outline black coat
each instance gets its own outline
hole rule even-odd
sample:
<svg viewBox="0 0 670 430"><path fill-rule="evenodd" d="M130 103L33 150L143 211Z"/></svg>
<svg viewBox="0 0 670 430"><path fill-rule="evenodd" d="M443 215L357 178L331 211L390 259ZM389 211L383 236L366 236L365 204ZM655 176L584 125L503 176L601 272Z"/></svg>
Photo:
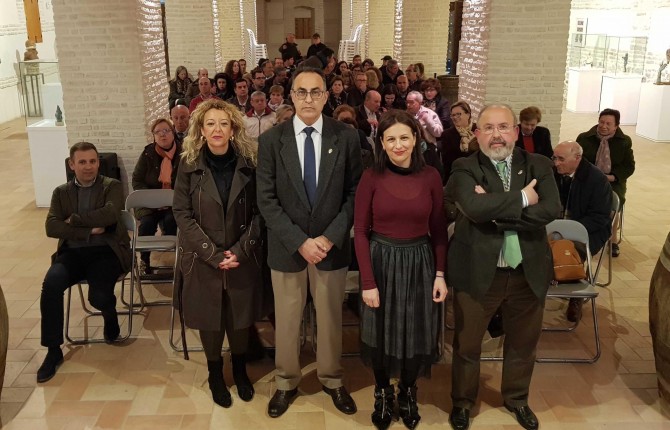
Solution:
<svg viewBox="0 0 670 430"><path fill-rule="evenodd" d="M221 326L223 295L224 288L232 304L234 326L237 330L248 327L253 323L257 310L254 298L259 295L262 285L262 221L256 203L255 171L250 161L238 155L228 201L224 212L222 200L211 171L204 159L204 150L201 150L193 165L187 164L185 158L180 165L173 205L174 216L180 231L179 239L180 255L177 265L183 288L184 321L188 327L200 330L219 331ZM240 265L236 269L220 270L218 264L223 260L226 249L235 254Z"/></svg>
<svg viewBox="0 0 670 430"><path fill-rule="evenodd" d="M553 150L551 142L550 131L546 128L538 125L533 132L532 137L534 145L534 152L545 156L552 159L553 154ZM518 137L516 142L516 146L525 150L527 150L524 145L523 141L523 137L520 125L519 126Z"/></svg>
<svg viewBox="0 0 670 430"><path fill-rule="evenodd" d="M571 181L562 175L555 173L557 183L564 211L568 209L565 217L579 222L586 227L589 237L589 247L592 255L596 254L606 243L611 234L611 223L612 189L609 182L604 174L587 160L582 158Z"/></svg>
<svg viewBox="0 0 670 430"><path fill-rule="evenodd" d="M363 131L366 136L370 136L372 131L372 127L368 121L368 117L364 105L361 105L356 108L356 121L358 125L359 130ZM381 115L376 111L375 116L378 122L380 121Z"/></svg>
<svg viewBox="0 0 670 430"><path fill-rule="evenodd" d="M445 189L447 201L456 203L460 211L456 221L455 231L450 243L448 255L448 284L458 291L468 292L475 300L481 300L489 289L495 274L499 254L503 244L505 230L515 230L518 234L523 261L523 273L531 289L540 300L544 300L553 274L553 261L547 238L546 225L558 217L561 209L559 196L553 174L551 161L544 157L515 148L513 153L510 191L505 193L502 181L490 159L479 151L466 158L460 158L454 162L452 174ZM538 180L535 189L539 196L538 204L523 208L521 190L533 179ZM487 192L481 195L474 190L478 184Z"/></svg>
<svg viewBox="0 0 670 430"><path fill-rule="evenodd" d="M443 98L438 94L435 99L436 104L435 111L440 119L443 126L443 130L447 130L453 126L450 115L450 103L444 98Z"/></svg>
<svg viewBox="0 0 670 430"><path fill-rule="evenodd" d="M452 165L455 160L462 157L467 157L476 151L461 152L460 147L461 137L456 127L452 127L443 131L442 138L441 153L442 163L444 167L445 175L445 184L451 174ZM472 124L472 131L476 130L476 124Z"/></svg>
<svg viewBox="0 0 670 430"><path fill-rule="evenodd" d="M259 136L259 147L257 172L258 206L268 228L268 264L271 269L283 272L298 272L307 268L307 263L297 250L307 239L325 235L334 245L324 260L316 265L319 270L336 270L348 266L351 258L350 242L350 232L353 222L354 195L362 172L360 143L357 132L348 125L323 116L322 145L316 201L313 208L309 203L302 176L302 169L298 155L297 145L292 121L287 121L272 128Z"/></svg>

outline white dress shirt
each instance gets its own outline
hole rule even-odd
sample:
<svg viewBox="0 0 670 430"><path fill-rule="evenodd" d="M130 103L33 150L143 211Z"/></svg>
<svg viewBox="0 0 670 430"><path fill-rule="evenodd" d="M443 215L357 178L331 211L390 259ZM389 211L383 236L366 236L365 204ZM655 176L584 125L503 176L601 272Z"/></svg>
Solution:
<svg viewBox="0 0 670 430"><path fill-rule="evenodd" d="M307 126L296 114L293 118L293 125L301 169L302 176L304 181L304 161L305 153L304 148L306 136L304 130ZM314 143L315 156L316 178L317 184L318 186L321 152L322 140L323 118L322 114L315 123L310 126L316 129L312 132L311 136Z"/></svg>

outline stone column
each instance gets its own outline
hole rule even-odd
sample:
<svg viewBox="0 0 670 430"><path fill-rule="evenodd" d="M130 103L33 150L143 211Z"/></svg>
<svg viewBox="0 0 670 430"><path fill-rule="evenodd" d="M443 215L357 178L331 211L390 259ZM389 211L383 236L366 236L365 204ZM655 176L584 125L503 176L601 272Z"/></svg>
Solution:
<svg viewBox="0 0 670 430"><path fill-rule="evenodd" d="M472 105L474 118L485 103L500 102L509 104L517 113L526 106L535 105L543 111L542 125L549 128L553 136L553 145L557 143L560 128L570 15L570 3L562 0L522 0L511 2L486 0L482 1L465 1L463 14L462 33L459 55L460 74L459 97Z"/></svg>
<svg viewBox="0 0 670 430"><path fill-rule="evenodd" d="M375 63L375 65L381 66L381 58L386 55L393 55L394 21L395 14L394 3L387 0L370 0L369 11L369 34L373 36L369 38L369 56Z"/></svg>
<svg viewBox="0 0 670 430"><path fill-rule="evenodd" d="M169 47L170 63L173 70L169 71L172 75L178 66L183 64L194 78L199 68L207 68L212 78L217 69L223 67L216 61L217 47L215 43L214 30L215 18L224 19L226 15L214 14L217 1L221 3L225 0L171 0L165 2L166 26ZM234 14L235 9L227 9Z"/></svg>
<svg viewBox="0 0 670 430"><path fill-rule="evenodd" d="M58 44L59 65L63 91L64 111L69 143L73 144L83 140L94 143L101 152L116 152L119 156L126 185L142 149L151 139L148 127L156 118L168 116L168 85L166 76L160 0L145 0L114 2L103 0L53 0L54 21Z"/></svg>
<svg viewBox="0 0 670 430"><path fill-rule="evenodd" d="M403 66L422 61L425 67L425 76L432 78L435 73L439 75L444 74L446 69L446 57L448 41L449 3L443 0L428 0L416 1L404 0L402 11L402 54Z"/></svg>

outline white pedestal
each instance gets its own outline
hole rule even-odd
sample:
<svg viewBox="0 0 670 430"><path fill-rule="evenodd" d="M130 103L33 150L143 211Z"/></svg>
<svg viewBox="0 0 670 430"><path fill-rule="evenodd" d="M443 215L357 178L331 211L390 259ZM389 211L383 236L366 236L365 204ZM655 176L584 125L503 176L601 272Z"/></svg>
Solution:
<svg viewBox="0 0 670 430"><path fill-rule="evenodd" d="M53 190L58 186L66 182L66 174L64 161L69 155L69 151L66 126L55 126L55 119L44 119L27 127L31 159L36 206L41 207L49 207Z"/></svg>
<svg viewBox="0 0 670 430"><path fill-rule="evenodd" d="M600 101L601 84L603 69L579 68L570 67L568 77L568 87L566 109L571 112L582 113L591 113L599 111Z"/></svg>
<svg viewBox="0 0 670 430"><path fill-rule="evenodd" d="M602 86L599 110L601 111L607 108L619 110L621 114L620 125L633 125L637 124L640 93L642 82L642 75L625 75L604 74L602 77Z"/></svg>
<svg viewBox="0 0 670 430"><path fill-rule="evenodd" d="M61 110L63 110L63 98L62 85L59 83L42 84L42 98L43 118L55 118L55 114L57 106L60 106Z"/></svg>
<svg viewBox="0 0 670 430"><path fill-rule="evenodd" d="M641 90L639 104L639 115L636 130L636 134L647 139L658 142L670 142L670 85L656 85L648 83L641 86Z"/></svg>

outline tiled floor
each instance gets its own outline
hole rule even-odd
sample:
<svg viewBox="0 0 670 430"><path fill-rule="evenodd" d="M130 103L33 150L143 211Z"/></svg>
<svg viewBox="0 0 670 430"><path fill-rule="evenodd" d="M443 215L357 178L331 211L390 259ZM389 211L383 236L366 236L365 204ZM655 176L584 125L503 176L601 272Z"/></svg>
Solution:
<svg viewBox="0 0 670 430"><path fill-rule="evenodd" d="M36 385L35 373L46 352L39 346L39 296L42 279L56 243L44 236L45 209L35 209L27 137L21 120L0 125L3 156L0 160L0 183L4 184L0 208L0 279L8 304L10 320L9 348L0 415L3 425L10 429L82 429L86 428L169 429L315 429L370 428L373 376L356 358L345 358L346 382L359 406L359 412L351 417L338 414L327 396L320 392L313 365L314 357L308 344L303 353L305 378L301 386L301 394L283 417L273 420L266 416L266 404L273 390L273 363L269 358L248 366L258 394L251 403L244 403L234 394L234 406L228 410L213 405L206 383L207 372L203 353L193 353L188 362L168 346L169 308L153 308L134 320L133 338L123 345L64 346L67 361L49 383ZM660 250L670 227L669 169L670 146L633 137L638 172L630 179L621 257L615 260L613 285L600 291L598 310L603 348L602 358L594 365L537 364L532 385L530 403L540 418L543 429L670 429L669 415L663 413L657 394L652 348L648 327L648 284ZM448 428L450 373L450 349L448 345L444 362L434 368L433 379L419 381L419 400L423 419L420 428ZM473 429L510 429L519 427L504 407L498 393L501 367L499 363L482 363L481 400L474 413ZM592 318L587 315L575 334L543 334L538 355L553 353L582 353L591 340ZM562 139L573 138L596 122L595 116L564 113ZM80 305L75 303L74 322L94 335L100 324L95 318L84 320ZM560 320L564 303L548 302L546 321ZM349 333L347 345L356 345L355 331ZM498 341L488 341L485 349L496 349ZM624 126L624 131L634 137L634 128ZM152 292L152 296L165 295L164 289ZM397 421L392 428L404 428Z"/></svg>

